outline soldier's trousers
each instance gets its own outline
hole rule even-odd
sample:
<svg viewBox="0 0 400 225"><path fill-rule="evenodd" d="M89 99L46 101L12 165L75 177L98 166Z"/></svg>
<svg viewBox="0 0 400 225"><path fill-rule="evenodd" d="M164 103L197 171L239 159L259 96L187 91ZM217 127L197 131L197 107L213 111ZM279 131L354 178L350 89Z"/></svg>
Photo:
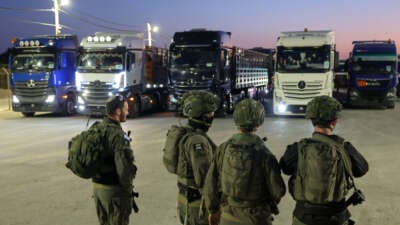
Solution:
<svg viewBox="0 0 400 225"><path fill-rule="evenodd" d="M273 220L270 209L266 207L241 208L237 207L233 207L228 205L223 207L221 216L220 225L271 225Z"/></svg>
<svg viewBox="0 0 400 225"><path fill-rule="evenodd" d="M180 194L178 196L178 209L177 207L179 219L181 224L187 225L208 225L208 214L205 209L201 209L201 200L196 200L192 202L188 203L186 197ZM186 220L186 224L185 223Z"/></svg>
<svg viewBox="0 0 400 225"><path fill-rule="evenodd" d="M120 187L116 186L105 185L94 183L94 192L93 197L95 201L96 209L98 218L100 225L129 225L129 217L132 211L132 198L131 193L128 193Z"/></svg>
<svg viewBox="0 0 400 225"><path fill-rule="evenodd" d="M293 221L292 225L309 225L302 222L294 216L293 217ZM346 221L341 225L350 225L348 220Z"/></svg>

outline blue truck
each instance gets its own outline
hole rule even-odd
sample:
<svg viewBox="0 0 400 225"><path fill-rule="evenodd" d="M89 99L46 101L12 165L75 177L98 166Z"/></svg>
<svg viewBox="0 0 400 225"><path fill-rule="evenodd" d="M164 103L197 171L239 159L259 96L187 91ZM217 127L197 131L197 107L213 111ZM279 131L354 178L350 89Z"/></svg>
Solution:
<svg viewBox="0 0 400 225"><path fill-rule="evenodd" d="M350 106L360 106L364 107L383 106L394 109L396 100L396 89L398 82L397 72L398 64L398 60L396 46L394 41L390 40L386 41L353 41L353 48L348 61L348 77L347 100L347 104Z"/></svg>
<svg viewBox="0 0 400 225"><path fill-rule="evenodd" d="M27 117L32 117L37 112L49 112L60 113L65 116L73 115L76 111L75 107L77 98L75 83L75 79L76 61L78 49L78 40L76 35L61 35L57 36L45 35L40 35L27 38L12 39L12 47L8 49L10 54L9 61L9 65L11 73L10 80L12 95L12 109L16 112L20 112Z"/></svg>

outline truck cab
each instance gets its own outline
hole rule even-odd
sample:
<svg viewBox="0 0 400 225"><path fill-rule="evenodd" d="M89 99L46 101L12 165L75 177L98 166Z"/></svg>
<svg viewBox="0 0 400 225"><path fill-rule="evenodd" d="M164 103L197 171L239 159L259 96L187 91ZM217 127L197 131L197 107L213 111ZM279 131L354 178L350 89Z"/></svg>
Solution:
<svg viewBox="0 0 400 225"><path fill-rule="evenodd" d="M79 95L78 100L78 112L83 114L92 115L105 115L105 104L110 97L117 95L123 95L128 99L129 113L131 117L137 117L141 112L156 108L160 108L167 97L166 89L167 79L166 71L163 58L166 54L165 50L157 48L145 46L142 33L109 33L99 32L83 38L81 42L80 53L76 76L76 84Z"/></svg>
<svg viewBox="0 0 400 225"><path fill-rule="evenodd" d="M391 40L385 41L353 41L353 48L349 60L349 85L347 99L348 105L365 107L384 106L388 108L394 108L396 99L396 87L398 83L398 73L397 75L398 61L397 52L395 42Z"/></svg>
<svg viewBox="0 0 400 225"><path fill-rule="evenodd" d="M20 112L25 116L33 116L37 112L52 112L61 113L67 116L75 113L76 94L75 81L76 58L78 46L78 41L76 35L62 35L58 36L44 35L27 38L19 38L12 41L13 45L9 50L10 54L9 65L11 73L10 80L12 95L12 107L14 112Z"/></svg>
<svg viewBox="0 0 400 225"><path fill-rule="evenodd" d="M307 103L316 96L325 95L332 96L333 84L333 73L338 60L338 55L335 49L334 31L310 31L306 30L304 31L283 32L279 34L277 42L276 65L274 80L273 111L275 115L304 115Z"/></svg>
<svg viewBox="0 0 400 225"><path fill-rule="evenodd" d="M267 90L268 80L268 55L257 51L240 48L232 45L231 36L231 32L221 31L215 31L203 29L193 29L188 31L176 32L169 49L169 61L168 65L169 79L169 110L174 111L180 111L179 101L186 92L193 90L206 90L213 93L220 98L221 102L220 106L217 112L218 115L224 115L232 112L236 103L240 100L247 97L252 97L256 98L262 95Z"/></svg>

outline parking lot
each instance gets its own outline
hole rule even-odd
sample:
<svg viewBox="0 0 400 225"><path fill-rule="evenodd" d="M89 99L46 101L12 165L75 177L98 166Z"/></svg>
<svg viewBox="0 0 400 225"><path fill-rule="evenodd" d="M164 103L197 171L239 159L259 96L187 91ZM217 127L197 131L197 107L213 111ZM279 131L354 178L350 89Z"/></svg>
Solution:
<svg viewBox="0 0 400 225"><path fill-rule="evenodd" d="M64 165L67 157L67 143L71 137L86 128L87 118L83 116L63 117L42 113L32 118L25 118L19 113L15 113L7 109L6 99L2 98L0 107L0 225L36 225L53 224L58 225L83 224L97 224L94 203L91 197L91 182L74 176ZM399 139L400 104L398 100L395 110L371 109L345 109L340 117L336 132L352 142L366 158L370 165L370 170L365 177L356 180L357 185L365 193L367 200L363 205L349 208L357 224L369 225L382 224L400 224L400 194L398 187L400 180L398 173L400 168ZM124 129L132 131L133 137L132 145L139 169L135 184L140 196L138 200L140 212L131 216L131 224L164 225L179 224L176 215L176 177L168 173L162 164L162 149L168 127L172 124L185 123L184 119L174 117L172 113L157 113L130 120L123 124ZM278 159L282 156L286 146L303 137L310 136L312 129L311 123L303 118L278 117L268 116L264 124L258 131L258 135L268 137L266 144ZM236 131L231 117L216 118L208 134L219 145ZM279 205L280 213L276 218L275 225L291 224L291 214L295 204L288 192Z"/></svg>

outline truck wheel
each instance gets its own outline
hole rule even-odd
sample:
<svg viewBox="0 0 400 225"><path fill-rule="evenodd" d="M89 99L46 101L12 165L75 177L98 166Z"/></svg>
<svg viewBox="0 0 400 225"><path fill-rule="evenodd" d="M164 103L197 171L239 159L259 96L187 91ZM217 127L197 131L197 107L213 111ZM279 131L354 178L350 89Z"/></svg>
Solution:
<svg viewBox="0 0 400 225"><path fill-rule="evenodd" d="M64 108L62 114L64 116L70 116L76 113L75 104L75 102L71 96L69 96L64 104Z"/></svg>
<svg viewBox="0 0 400 225"><path fill-rule="evenodd" d="M140 103L138 101L134 101L132 105L132 108L130 112L129 113L129 117L131 118L135 118L139 116L140 114Z"/></svg>
<svg viewBox="0 0 400 225"><path fill-rule="evenodd" d="M22 112L23 116L26 117L33 117L35 113L36 112Z"/></svg>

